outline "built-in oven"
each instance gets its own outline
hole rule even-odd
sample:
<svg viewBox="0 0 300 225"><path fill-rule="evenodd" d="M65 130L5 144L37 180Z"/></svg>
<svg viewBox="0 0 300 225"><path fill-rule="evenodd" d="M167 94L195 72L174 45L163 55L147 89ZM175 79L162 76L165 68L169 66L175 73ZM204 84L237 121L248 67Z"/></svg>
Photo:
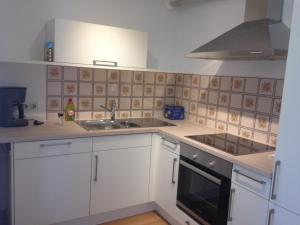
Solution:
<svg viewBox="0 0 300 225"><path fill-rule="evenodd" d="M231 175L233 164L220 158L219 158L186 144L182 143L181 144L179 176L177 198L177 206L201 225L226 225L230 218L228 218L230 201Z"/></svg>

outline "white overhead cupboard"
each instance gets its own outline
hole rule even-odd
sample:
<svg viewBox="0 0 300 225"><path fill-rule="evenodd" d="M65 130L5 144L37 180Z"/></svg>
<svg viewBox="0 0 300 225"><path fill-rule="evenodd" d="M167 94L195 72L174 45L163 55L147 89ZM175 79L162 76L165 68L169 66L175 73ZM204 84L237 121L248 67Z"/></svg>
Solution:
<svg viewBox="0 0 300 225"><path fill-rule="evenodd" d="M70 63L92 65L118 67L147 68L148 42L148 36L145 32L121 28L68 20L58 19L54 19L47 24L47 41L54 42L54 61L62 63Z"/></svg>

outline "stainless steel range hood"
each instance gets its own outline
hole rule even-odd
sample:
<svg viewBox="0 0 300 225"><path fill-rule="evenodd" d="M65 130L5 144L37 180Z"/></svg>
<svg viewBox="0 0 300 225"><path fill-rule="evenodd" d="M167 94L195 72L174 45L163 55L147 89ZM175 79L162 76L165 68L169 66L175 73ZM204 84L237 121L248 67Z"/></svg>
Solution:
<svg viewBox="0 0 300 225"><path fill-rule="evenodd" d="M190 53L185 56L188 58L210 59L221 60L285 60L287 57L290 29L281 22L282 12L282 0L247 0L245 10L245 22L236 27Z"/></svg>

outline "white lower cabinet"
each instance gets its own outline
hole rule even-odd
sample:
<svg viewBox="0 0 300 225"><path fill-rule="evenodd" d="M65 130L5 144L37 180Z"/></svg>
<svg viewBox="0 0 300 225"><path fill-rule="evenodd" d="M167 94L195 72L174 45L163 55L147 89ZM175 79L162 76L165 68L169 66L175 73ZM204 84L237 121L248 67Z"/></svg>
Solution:
<svg viewBox="0 0 300 225"><path fill-rule="evenodd" d="M297 215L272 203L270 203L269 208L268 224L266 225L299 225L300 223L300 215Z"/></svg>
<svg viewBox="0 0 300 225"><path fill-rule="evenodd" d="M146 147L127 148L93 152L93 158L91 192L91 214L94 215L100 213L106 212L140 204L145 203L149 201L149 190L150 168L150 160L151 146L144 146Z"/></svg>
<svg viewBox="0 0 300 225"><path fill-rule="evenodd" d="M90 196L91 159L91 153L81 153L69 155L58 155L46 157L17 160L14 161L14 173L15 225L47 225L70 220L82 217L89 216ZM58 146L54 148L57 150Z"/></svg>

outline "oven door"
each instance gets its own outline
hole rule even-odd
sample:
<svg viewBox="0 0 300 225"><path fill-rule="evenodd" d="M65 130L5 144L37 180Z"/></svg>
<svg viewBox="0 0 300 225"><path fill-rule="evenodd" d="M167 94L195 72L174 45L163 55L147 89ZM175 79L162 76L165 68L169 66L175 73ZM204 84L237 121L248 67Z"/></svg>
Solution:
<svg viewBox="0 0 300 225"><path fill-rule="evenodd" d="M225 177L188 159L182 156L181 155L180 162L179 177L177 197L177 206L187 214L201 224L206 225L226 225L227 221L230 191L231 182L229 178Z"/></svg>

